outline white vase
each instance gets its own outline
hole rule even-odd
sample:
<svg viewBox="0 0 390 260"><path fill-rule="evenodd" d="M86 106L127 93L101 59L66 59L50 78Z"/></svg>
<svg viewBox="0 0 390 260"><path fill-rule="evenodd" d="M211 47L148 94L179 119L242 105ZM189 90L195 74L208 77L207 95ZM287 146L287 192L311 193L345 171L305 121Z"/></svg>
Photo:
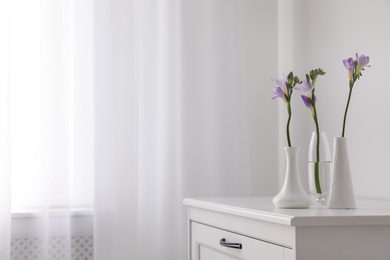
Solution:
<svg viewBox="0 0 390 260"><path fill-rule="evenodd" d="M276 207L281 208L308 208L312 203L311 199L302 186L300 179L299 173L298 164L299 147L285 147L284 149L286 154L287 162L285 179L284 184L281 190L273 199L273 203Z"/></svg>
<svg viewBox="0 0 390 260"><path fill-rule="evenodd" d="M351 174L350 170L348 152L347 141L345 137L335 137L334 140L333 163L333 177L329 200L329 208L334 209L355 209L356 205L352 182Z"/></svg>

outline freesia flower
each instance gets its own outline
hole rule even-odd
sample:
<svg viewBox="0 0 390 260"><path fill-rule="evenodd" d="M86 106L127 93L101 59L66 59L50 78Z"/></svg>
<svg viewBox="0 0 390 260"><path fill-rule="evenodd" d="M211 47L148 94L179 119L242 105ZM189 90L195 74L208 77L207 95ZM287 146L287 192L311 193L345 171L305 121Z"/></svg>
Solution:
<svg viewBox="0 0 390 260"><path fill-rule="evenodd" d="M295 88L303 93L301 97L305 105L311 112L316 128L317 133L316 160L314 163L314 177L317 194L322 194L320 182L319 170L320 154L319 150L320 142L320 136L319 132L320 132L317 114L316 107L316 97L314 93L315 91L315 86L318 75L323 75L326 73L322 69L318 68L320 69L311 70L309 74L306 74L306 81Z"/></svg>
<svg viewBox="0 0 390 260"><path fill-rule="evenodd" d="M308 81L304 81L304 82L296 87L295 88L295 89L300 91L304 93L304 94L308 94L313 92L311 91L315 88L314 87L311 82Z"/></svg>
<svg viewBox="0 0 390 260"><path fill-rule="evenodd" d="M294 87L299 83L301 83L298 77L294 76L292 72L290 72L287 77L285 77L282 79L274 79L272 80L276 85L273 90L273 93L276 95L272 98L274 99L278 97L282 99L285 103L286 104L289 117L288 118L286 130L288 146L291 147L291 142L290 137L289 128L291 117L291 104L290 102Z"/></svg>
<svg viewBox="0 0 390 260"><path fill-rule="evenodd" d="M304 82L295 88L297 90L303 93L303 95L301 95L301 97L305 105L311 112L313 115L314 111L315 96L313 93L314 87L310 81L304 81Z"/></svg>
<svg viewBox="0 0 390 260"><path fill-rule="evenodd" d="M301 97L306 107L310 110L311 110L312 114L314 113L314 108L312 104L312 101L310 97L306 95L301 95Z"/></svg>
<svg viewBox="0 0 390 260"><path fill-rule="evenodd" d="M286 94L282 89L282 88L278 86L274 88L273 93L276 95L272 98L274 99L278 97L282 99L283 99L283 100L287 105L288 100L287 102Z"/></svg>
<svg viewBox="0 0 390 260"><path fill-rule="evenodd" d="M347 103L344 115L343 125L342 132L342 137L344 137L345 133L345 131L346 119L352 93L353 87L357 79L361 79L360 78L365 67L371 67L368 64L370 60L368 56L362 55L359 56L357 52L356 55L356 60L351 59L353 58L344 59L343 62L344 65L348 71L349 79L349 85L350 89Z"/></svg>
<svg viewBox="0 0 390 260"><path fill-rule="evenodd" d="M356 59L357 63L356 66L356 70L355 74L358 75L360 74L363 69L364 71L364 67L368 66L369 68L368 62L369 64L369 57L364 55L359 56L357 52L356 55Z"/></svg>
<svg viewBox="0 0 390 260"><path fill-rule="evenodd" d="M355 65L355 63L353 59L351 58L347 58L349 59L345 59L344 58L343 63L345 67L348 71L349 79L350 81L353 80Z"/></svg>
<svg viewBox="0 0 390 260"><path fill-rule="evenodd" d="M271 80L275 83L277 87L280 87L283 92L287 95L288 93L288 82L287 77L283 76L283 79L273 79Z"/></svg>
<svg viewBox="0 0 390 260"><path fill-rule="evenodd" d="M282 78L284 79L272 79L272 80L276 85L273 90L273 93L276 95L272 98L274 99L278 97L281 98L287 105L288 101L289 89L288 82L286 77Z"/></svg>

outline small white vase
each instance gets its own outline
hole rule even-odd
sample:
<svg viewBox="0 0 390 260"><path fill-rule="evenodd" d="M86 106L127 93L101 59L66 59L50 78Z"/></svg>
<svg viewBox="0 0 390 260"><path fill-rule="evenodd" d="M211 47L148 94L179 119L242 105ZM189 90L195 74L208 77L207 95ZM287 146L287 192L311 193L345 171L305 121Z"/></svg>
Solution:
<svg viewBox="0 0 390 260"><path fill-rule="evenodd" d="M345 137L335 137L334 140L333 165L333 177L329 200L329 208L334 209L355 209L356 205L351 176L349 162L348 152L347 141Z"/></svg>
<svg viewBox="0 0 390 260"><path fill-rule="evenodd" d="M286 173L284 184L281 190L273 199L273 203L276 207L281 208L308 208L312 203L311 199L302 186L300 179L299 173L298 164L299 147L286 147L284 148L287 160Z"/></svg>

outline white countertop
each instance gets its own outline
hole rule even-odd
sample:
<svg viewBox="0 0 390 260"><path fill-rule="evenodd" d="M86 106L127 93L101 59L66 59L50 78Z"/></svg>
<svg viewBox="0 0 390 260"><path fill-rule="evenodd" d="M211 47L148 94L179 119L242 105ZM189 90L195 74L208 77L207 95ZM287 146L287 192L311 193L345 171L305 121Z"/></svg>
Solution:
<svg viewBox="0 0 390 260"><path fill-rule="evenodd" d="M210 210L240 216L291 226L321 226L354 225L390 225L390 201L363 199L357 199L357 209L336 209L318 208L314 206L308 209L280 209L275 207L272 203L272 197L225 197L223 198L214 198L184 199L183 203L188 206Z"/></svg>

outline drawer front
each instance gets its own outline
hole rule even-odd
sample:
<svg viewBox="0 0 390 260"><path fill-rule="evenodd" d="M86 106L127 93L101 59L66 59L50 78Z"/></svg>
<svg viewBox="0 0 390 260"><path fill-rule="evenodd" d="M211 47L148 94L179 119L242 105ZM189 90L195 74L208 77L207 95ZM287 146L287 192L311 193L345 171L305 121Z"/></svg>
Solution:
<svg viewBox="0 0 390 260"><path fill-rule="evenodd" d="M191 222L191 260L231 260L235 259L250 260L283 260L284 251L283 247L272 244L252 238L212 227L194 222ZM221 241L229 244L222 246ZM240 243L241 248L238 247Z"/></svg>

